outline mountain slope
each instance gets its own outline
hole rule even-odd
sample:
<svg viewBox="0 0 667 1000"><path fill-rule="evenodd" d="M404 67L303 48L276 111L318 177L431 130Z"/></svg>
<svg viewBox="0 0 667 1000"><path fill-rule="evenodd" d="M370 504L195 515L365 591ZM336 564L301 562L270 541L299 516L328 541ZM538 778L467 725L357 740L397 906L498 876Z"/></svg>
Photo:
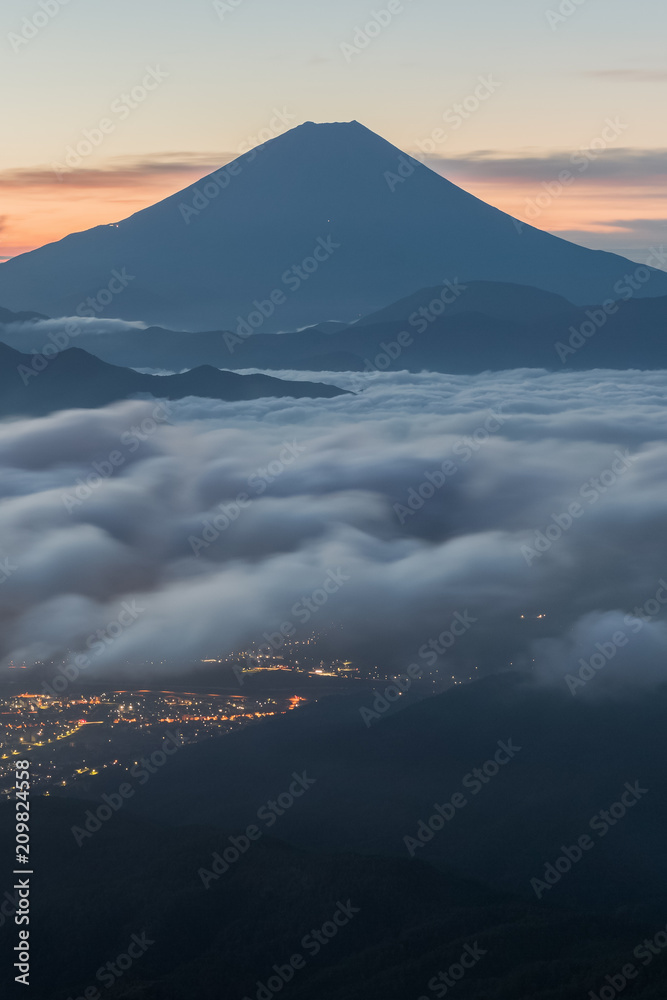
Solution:
<svg viewBox="0 0 667 1000"><path fill-rule="evenodd" d="M4 308L0 308L0 325L23 322L28 322L34 320L44 319L48 318L40 314L32 311L18 312L13 312Z"/></svg>
<svg viewBox="0 0 667 1000"><path fill-rule="evenodd" d="M432 307L441 300L442 287L423 289L350 326L330 324L278 336L259 333L244 339L220 331L185 333L158 328L138 329L130 327L103 334L81 332L76 339L78 346L112 364L178 371L196 365L211 365L217 368L319 371L347 371L380 370L437 371L456 374L471 374L514 367L587 370L592 368L653 370L667 367L667 297L621 301L613 315L606 315L599 305L575 306L554 294L527 287L488 282L470 282L464 293L437 316ZM3 326L0 320L0 339L25 352L43 345L45 334L40 323ZM598 327L590 337L593 316Z"/></svg>
<svg viewBox="0 0 667 1000"><path fill-rule="evenodd" d="M459 296L448 295L448 287L438 286L419 290L358 321L355 326L359 329L369 326L395 322L405 323L410 316L422 309L428 309L431 303L439 304L445 295L443 315L450 317L472 312L481 313L493 319L504 320L525 324L548 321L557 316L569 313L575 308L571 302L561 296L535 288L517 284L479 281L468 283ZM436 318L432 307L429 311L429 319Z"/></svg>
<svg viewBox="0 0 667 1000"><path fill-rule="evenodd" d="M135 820L124 808L78 845L73 834L96 804L36 797L32 802L32 846L45 877L33 883L29 931L33 947L30 996L35 1000L58 1000L85 996L149 1000L214 1000L269 999L275 992L295 1000L411 1000L420 996L444 996L442 974L466 955L464 978L455 969L456 997L465 1000L577 1000L605 983L604 975L615 971L638 943L665 924L634 914L608 916L555 910L520 901L415 862L369 856L313 854L292 849L266 836L253 844L222 874L212 878L213 855L230 854L230 835L242 833L225 828L170 827ZM633 983L633 999L653 1000L664 995L659 961ZM0 805L0 848L10 857L16 822L14 804ZM13 890L8 892L0 919L0 937L7 937L8 955L18 935L10 920ZM124 958L115 967L125 975L108 975L118 955L125 953L134 934L146 946L129 968ZM3 995L12 996L14 970L8 960L0 969ZM290 969L290 958L296 954L304 958ZM208 871L206 889L200 871Z"/></svg>
<svg viewBox="0 0 667 1000"><path fill-rule="evenodd" d="M79 233L9 261L0 267L0 299L9 309L37 309L53 316L97 313L187 329L245 328L273 332L336 319L351 321L414 291L449 279L515 282L555 292L579 304L614 297L614 285L638 267L615 255L588 250L522 224L473 197L356 122L317 125L309 122L276 138L192 186L122 221ZM637 295L667 295L667 273L645 271L652 276L637 290Z"/></svg>
<svg viewBox="0 0 667 1000"><path fill-rule="evenodd" d="M609 908L653 902L659 914L665 908L667 786L662 765L667 749L664 716L667 705L667 687L633 696L631 713L624 701L577 701L567 691L540 689L509 675L489 678L419 702L385 715L366 727L359 708L374 706L373 696L322 701L257 727L184 749L166 772L157 774L128 808L157 821L210 823L241 828L280 784L283 775L304 767L318 782L308 793L307 809L290 811L280 820L280 837L305 849L355 851L409 858L405 836L416 838L421 822L435 813L435 804L449 803L457 792L467 800L430 840L414 848L415 857L535 901L531 881L583 834L591 832L590 819L619 800L629 782L647 790L625 820L595 839L595 849L541 899L541 904ZM517 749L514 757L489 780L476 786L465 778L495 755L500 741ZM117 788L121 777L110 774L106 790Z"/></svg>
<svg viewBox="0 0 667 1000"><path fill-rule="evenodd" d="M157 398L173 400L193 396L234 401L266 397L327 398L343 394L344 390L328 385L305 382L290 382L262 375L242 375L205 366L182 374L167 376L148 375L106 363L78 348L72 348L57 355L43 367L36 362L35 356L22 354L0 342L0 416L38 416L60 409L97 407L140 394L149 394Z"/></svg>

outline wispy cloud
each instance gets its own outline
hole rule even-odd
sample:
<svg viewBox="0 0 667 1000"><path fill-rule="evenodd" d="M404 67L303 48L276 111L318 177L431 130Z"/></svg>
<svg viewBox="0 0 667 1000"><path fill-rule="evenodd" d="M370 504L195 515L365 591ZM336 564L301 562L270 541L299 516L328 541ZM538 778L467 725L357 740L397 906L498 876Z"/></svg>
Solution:
<svg viewBox="0 0 667 1000"><path fill-rule="evenodd" d="M660 234L664 235L667 234L667 219L655 219L636 218L632 219L624 219L600 221L598 225L633 231L640 230L644 233L653 232L656 236Z"/></svg>
<svg viewBox="0 0 667 1000"><path fill-rule="evenodd" d="M128 185L149 184L156 180L163 181L166 176L190 174L194 177L206 174L234 159L238 154L229 152L209 153L168 152L142 158L118 157L109 160L101 166L80 168L62 176L61 180L57 179L50 165L0 171L0 189L23 189L33 187L51 187L64 184L74 188L105 188Z"/></svg>
<svg viewBox="0 0 667 1000"><path fill-rule="evenodd" d="M611 69L584 71L583 75L587 77L600 78L605 78L622 82L638 82L640 83L667 82L667 69L650 70L648 69L618 69Z"/></svg>
<svg viewBox="0 0 667 1000"><path fill-rule="evenodd" d="M192 152L169 151L145 156L120 156L110 158L57 175L50 163L21 168L0 170L0 191L2 195L5 227L0 237L0 261L62 238L69 233L118 220L159 201L194 183L239 155L231 152Z"/></svg>
<svg viewBox="0 0 667 1000"><path fill-rule="evenodd" d="M143 610L139 621L95 660L95 679L132 677L130 664L153 664L162 677L204 657L231 655L289 620L291 607L321 586L331 569L346 581L321 614L334 625L327 638L328 656L381 662L399 672L429 636L438 636L455 608L477 619L473 630L438 665L445 677L479 664L479 672L502 670L517 660L565 689L564 673L619 629L614 618L646 605L665 573L663 538L667 529L667 430L662 419L667 373L631 371L549 372L526 369L472 376L401 372L351 376L348 384L364 391L332 400L263 399L237 403L189 399L170 406L170 424L161 424L135 451L124 450L118 475L96 476L95 497L67 512L74 491L155 407L131 400L97 411L74 411L0 424L0 551L18 567L4 585L0 657L23 663L63 658L68 650L85 649L85 638L113 619L120 602L135 600ZM586 690L586 695L667 679L667 628L653 620ZM240 517L195 558L191 544L236 494L295 440L300 457L280 473L280 489L257 493ZM446 482L407 514L398 513L443 460L453 469ZM547 608L553 645L536 647L520 615ZM188 490L165 487L165 466L173 483L188 482ZM479 434L500 412L500 430ZM476 452L461 445L478 439Z"/></svg>
<svg viewBox="0 0 667 1000"><path fill-rule="evenodd" d="M532 150L510 155L495 150L478 150L467 154L448 157L434 156L423 158L427 165L445 176L480 181L506 182L510 183L550 181L562 171L573 169L573 156L578 155L579 150L536 151ZM667 149L647 149L623 147L605 150L591 165L590 175L594 175L596 183L607 180L632 185L666 184L667 178Z"/></svg>

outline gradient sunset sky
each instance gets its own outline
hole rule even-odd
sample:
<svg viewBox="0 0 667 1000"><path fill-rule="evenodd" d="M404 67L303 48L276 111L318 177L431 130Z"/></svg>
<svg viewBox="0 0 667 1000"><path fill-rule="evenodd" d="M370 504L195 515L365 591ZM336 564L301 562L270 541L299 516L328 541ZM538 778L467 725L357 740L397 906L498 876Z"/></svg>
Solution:
<svg viewBox="0 0 667 1000"><path fill-rule="evenodd" d="M0 67L4 118L0 162L0 257L6 258L97 224L117 221L196 180L261 141L263 129L285 129L306 121L358 120L408 152L423 152L424 161L472 193L524 220L592 247L624 250L640 259L646 248L667 244L665 101L667 94L667 4L662 0L424 0L391 0L395 13L365 48L353 49L357 27L367 25L390 0L286 0L66 0L26 0L3 0L0 15L4 51ZM96 149L71 168L65 161L68 147L74 147L105 118L111 125ZM146 99L125 101L153 69ZM479 79L491 81L491 93L474 108ZM555 181L565 169L574 179L554 197ZM456 105L466 102L472 113L459 119ZM594 146L594 155L581 160L580 149Z"/></svg>

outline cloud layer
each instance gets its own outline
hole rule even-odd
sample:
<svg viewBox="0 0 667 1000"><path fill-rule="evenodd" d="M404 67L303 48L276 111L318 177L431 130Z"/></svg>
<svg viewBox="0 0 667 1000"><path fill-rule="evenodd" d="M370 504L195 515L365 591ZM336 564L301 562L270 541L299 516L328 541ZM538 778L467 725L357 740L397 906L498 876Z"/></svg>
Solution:
<svg viewBox="0 0 667 1000"><path fill-rule="evenodd" d="M3 664L60 660L84 653L90 677L111 672L126 678L152 661L161 676L245 647L291 623L298 639L325 630L328 653L357 657L400 671L447 628L456 612L477 620L439 662L446 677L522 665L559 684L620 630L629 638L584 687L587 694L630 680L663 677L667 642L661 607L650 613L667 570L667 443L663 416L667 372L602 372L556 375L533 371L515 371L471 377L436 375L332 375L326 379L363 393L329 401L264 400L232 404L190 399L156 411L155 403L129 402L95 412L74 411L0 425L0 610Z"/></svg>
<svg viewBox="0 0 667 1000"><path fill-rule="evenodd" d="M531 151L524 154L508 155L492 150L482 150L465 155L449 157L431 155L426 158L427 164L450 179L455 179L460 176L470 180L536 184L541 181L554 181L564 169L572 172L575 167L582 165L580 159L573 163L573 157L581 152L576 149L571 151L547 151L537 154ZM621 182L635 188L643 186L664 184L666 172L665 150L618 147L599 150L600 155L591 161L591 173L595 174L596 183Z"/></svg>

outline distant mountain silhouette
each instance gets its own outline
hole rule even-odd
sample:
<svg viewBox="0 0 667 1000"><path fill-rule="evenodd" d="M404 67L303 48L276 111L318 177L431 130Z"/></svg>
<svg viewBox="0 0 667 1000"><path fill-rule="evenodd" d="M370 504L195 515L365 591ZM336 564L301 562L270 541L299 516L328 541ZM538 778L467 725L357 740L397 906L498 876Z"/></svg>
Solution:
<svg viewBox="0 0 667 1000"><path fill-rule="evenodd" d="M243 327L244 322L265 332L294 329L332 319L353 321L420 287L433 287L444 280L514 282L554 292L580 304L614 298L614 288L625 275L638 271L636 265L617 255L586 249L524 224L467 193L358 123L308 123L277 137L180 192L120 222L93 228L17 257L0 266L0 299L10 309L34 308L54 316L97 313L189 330ZM636 291L639 296L667 295L667 273L658 271Z"/></svg>
<svg viewBox="0 0 667 1000"><path fill-rule="evenodd" d="M264 375L242 375L205 366L182 374L167 376L148 375L106 363L78 348L72 348L55 355L43 368L34 355L25 355L0 342L0 415L38 416L60 409L79 408L94 408L137 395L149 394L157 398L173 400L193 396L234 401L271 397L291 397L330 398L345 392L334 386L305 382L290 382Z"/></svg>
<svg viewBox="0 0 667 1000"><path fill-rule="evenodd" d="M48 318L42 314L30 311L14 312L4 308L0 308L0 324L4 324L29 321Z"/></svg>
<svg viewBox="0 0 667 1000"><path fill-rule="evenodd" d="M221 368L326 371L405 370L416 372L424 370L464 374L518 367L546 368L551 370L605 368L667 368L667 297L620 300L611 316L598 305L576 306L559 296L530 287L495 282L472 282L437 315L432 304L442 304L443 286L423 289L351 325L326 324L279 336L259 333L245 339L224 332L184 333L159 328L133 329L101 335L81 333L77 338L78 345L110 363L176 371L194 365L210 365ZM3 331L0 320L0 339L7 339L16 347L27 333Z"/></svg>
<svg viewBox="0 0 667 1000"><path fill-rule="evenodd" d="M468 313L478 313L492 319L524 324L548 321L560 315L571 313L574 308L573 303L559 295L524 285L508 283L478 281L467 283L463 292L453 285L456 296L443 285L422 289L378 311L359 320L355 325L357 329L394 322L407 323L410 317L431 304L442 302L443 314L449 318ZM438 318L432 307L430 311L434 319Z"/></svg>

